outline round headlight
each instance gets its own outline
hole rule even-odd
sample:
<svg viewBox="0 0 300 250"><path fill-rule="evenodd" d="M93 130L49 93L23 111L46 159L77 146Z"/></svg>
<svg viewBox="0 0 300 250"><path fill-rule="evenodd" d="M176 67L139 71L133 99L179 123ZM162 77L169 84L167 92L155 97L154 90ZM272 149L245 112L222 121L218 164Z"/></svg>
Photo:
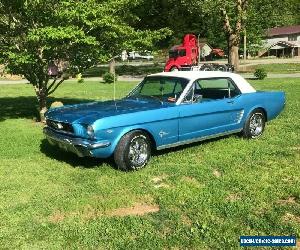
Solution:
<svg viewBox="0 0 300 250"><path fill-rule="evenodd" d="M94 130L92 126L90 124L87 128L87 133L90 137L94 137Z"/></svg>

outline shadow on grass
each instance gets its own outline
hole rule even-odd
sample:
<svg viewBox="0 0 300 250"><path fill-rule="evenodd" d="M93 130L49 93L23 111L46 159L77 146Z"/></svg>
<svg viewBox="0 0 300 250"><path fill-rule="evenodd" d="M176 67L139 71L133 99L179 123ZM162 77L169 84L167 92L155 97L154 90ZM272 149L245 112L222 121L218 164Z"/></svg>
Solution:
<svg viewBox="0 0 300 250"><path fill-rule="evenodd" d="M58 161L64 162L74 167L93 168L100 167L105 163L109 165L111 167L116 169L116 167L112 159L113 158L103 159L88 157L78 157L76 154L64 151L59 148L52 145L45 139L42 139L40 147L40 151L48 157L54 159Z"/></svg>
<svg viewBox="0 0 300 250"><path fill-rule="evenodd" d="M247 77L244 79L249 80L260 80L258 78L254 77Z"/></svg>
<svg viewBox="0 0 300 250"><path fill-rule="evenodd" d="M150 64L145 64L131 65L127 64L119 65L116 66L116 74L120 76L127 75L129 75L133 77L137 77L146 75L154 73L162 72L164 68L163 64L152 63ZM103 74L109 71L109 70L108 66L96 66L87 70L83 73L83 77L96 77L103 76Z"/></svg>
<svg viewBox="0 0 300 250"><path fill-rule="evenodd" d="M79 167L90 168L101 167L105 163L114 169L122 171L118 168L114 162L113 157L110 157L106 159L102 159L89 157L85 157L81 158L74 154L69 152L66 152L59 148L52 145L45 139L43 139L40 148L41 152L45 154L46 156L56 160L64 162L74 167ZM225 139L231 136L239 136L239 134L235 134L231 135L228 135L203 141L197 142L176 147L162 150L155 150L152 155L154 157L163 155L172 152L176 152L184 150L195 146L204 145L219 140Z"/></svg>
<svg viewBox="0 0 300 250"><path fill-rule="evenodd" d="M5 120L8 119L14 119L23 118L37 120L39 116L38 108L38 104L37 100L35 96L21 96L17 97L4 97L0 98L0 122ZM94 101L95 100L84 99L56 98L49 97L48 100L48 104L49 104L55 101L60 101L66 104L64 105L81 103Z"/></svg>
<svg viewBox="0 0 300 250"><path fill-rule="evenodd" d="M239 136L242 140L242 137L239 132L235 134L231 134L218 137L205 140L183 145L175 147L165 149L161 150L158 150L153 153L153 156L158 156L163 155L168 153L181 151L189 148L201 145L203 145L203 146L210 143L224 139L234 136L238 138Z"/></svg>

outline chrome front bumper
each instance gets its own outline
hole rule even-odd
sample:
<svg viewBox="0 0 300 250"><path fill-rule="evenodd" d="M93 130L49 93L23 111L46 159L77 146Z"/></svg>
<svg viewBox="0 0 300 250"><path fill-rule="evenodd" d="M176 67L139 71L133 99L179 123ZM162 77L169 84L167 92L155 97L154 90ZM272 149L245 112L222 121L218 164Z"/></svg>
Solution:
<svg viewBox="0 0 300 250"><path fill-rule="evenodd" d="M43 131L46 137L50 144L55 145L66 151L75 153L76 154L80 157L89 156L93 156L92 154L92 150L100 148L104 148L110 146L110 142L107 141L95 142L85 139L80 138L76 138L66 135L55 132L54 130L48 127L44 127Z"/></svg>

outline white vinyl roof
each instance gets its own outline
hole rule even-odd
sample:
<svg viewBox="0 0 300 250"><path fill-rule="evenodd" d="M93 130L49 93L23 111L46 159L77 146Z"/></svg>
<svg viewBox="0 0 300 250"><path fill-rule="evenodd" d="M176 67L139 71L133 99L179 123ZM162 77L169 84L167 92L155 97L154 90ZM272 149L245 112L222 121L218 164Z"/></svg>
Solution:
<svg viewBox="0 0 300 250"><path fill-rule="evenodd" d="M241 76L237 74L228 72L216 71L174 71L172 72L163 72L150 75L151 76L161 76L180 77L185 78L189 80L191 82L193 82L198 79L217 78L231 78L239 89L240 89L241 93L249 93L256 92L256 90Z"/></svg>

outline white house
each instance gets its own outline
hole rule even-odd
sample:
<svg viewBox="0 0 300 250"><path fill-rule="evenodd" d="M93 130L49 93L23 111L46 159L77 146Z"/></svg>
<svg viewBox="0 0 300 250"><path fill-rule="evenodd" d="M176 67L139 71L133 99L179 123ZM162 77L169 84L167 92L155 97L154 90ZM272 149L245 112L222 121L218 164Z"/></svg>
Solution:
<svg viewBox="0 0 300 250"><path fill-rule="evenodd" d="M262 54L261 52L261 56L265 56L288 57L300 57L300 25L295 25L293 26L287 26L283 27L271 28L266 31L266 39L265 37L266 47L265 45L266 50Z"/></svg>

